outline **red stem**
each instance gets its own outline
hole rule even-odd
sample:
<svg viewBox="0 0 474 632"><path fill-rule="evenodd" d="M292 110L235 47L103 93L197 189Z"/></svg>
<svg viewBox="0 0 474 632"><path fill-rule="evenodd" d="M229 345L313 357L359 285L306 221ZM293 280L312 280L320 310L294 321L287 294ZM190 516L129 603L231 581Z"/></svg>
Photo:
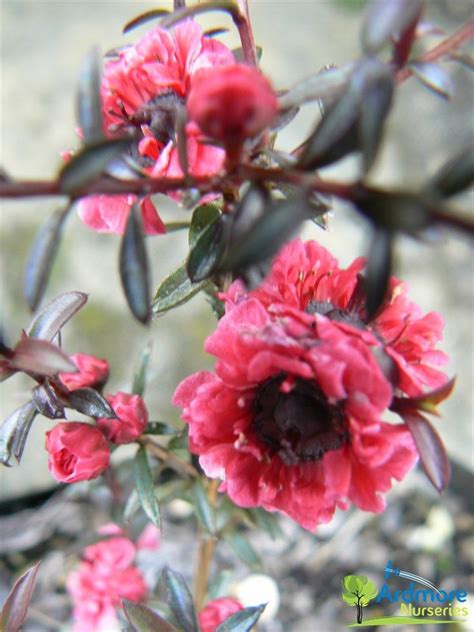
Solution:
<svg viewBox="0 0 474 632"><path fill-rule="evenodd" d="M258 61L255 43L249 15L248 0L238 0L239 10L240 16L233 16L234 22L238 30L240 39L242 44L242 48L244 59L247 65L258 68Z"/></svg>

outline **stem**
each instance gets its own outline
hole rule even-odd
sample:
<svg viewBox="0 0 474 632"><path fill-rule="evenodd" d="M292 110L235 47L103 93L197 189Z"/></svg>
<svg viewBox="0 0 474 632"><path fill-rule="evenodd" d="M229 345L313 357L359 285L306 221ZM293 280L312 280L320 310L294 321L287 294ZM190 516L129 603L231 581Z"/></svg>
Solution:
<svg viewBox="0 0 474 632"><path fill-rule="evenodd" d="M200 541L195 583L195 604L198 612L202 609L207 593L209 581L210 569L214 553L216 542L216 537L207 535ZM217 499L218 480L210 480L208 485L207 492L209 503L213 509L216 505Z"/></svg>
<svg viewBox="0 0 474 632"><path fill-rule="evenodd" d="M474 37L474 19L471 19L452 34L435 47L423 55L420 59L420 61L427 62L432 62L437 60L441 57L453 51L473 37ZM413 74L410 68L405 68L396 73L396 82L400 83L411 76Z"/></svg>
<svg viewBox="0 0 474 632"><path fill-rule="evenodd" d="M151 454L155 456L177 472L193 478L199 477L199 473L194 466L168 451L149 436L143 436L139 438L138 443L146 448Z"/></svg>
<svg viewBox="0 0 474 632"><path fill-rule="evenodd" d="M244 59L247 65L258 68L258 61L255 43L249 15L248 0L238 0L239 9L240 9L239 16L233 14L233 21L238 30L243 52Z"/></svg>

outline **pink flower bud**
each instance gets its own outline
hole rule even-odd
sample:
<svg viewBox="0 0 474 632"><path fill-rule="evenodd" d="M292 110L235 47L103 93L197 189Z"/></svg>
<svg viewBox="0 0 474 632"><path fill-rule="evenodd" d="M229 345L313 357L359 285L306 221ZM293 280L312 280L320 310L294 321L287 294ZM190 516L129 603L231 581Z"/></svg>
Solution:
<svg viewBox="0 0 474 632"><path fill-rule="evenodd" d="M108 361L89 355L79 353L69 356L78 369L78 372L74 373L63 372L59 374L60 381L71 391L81 388L88 387L97 387L103 385L107 380L109 373L109 366Z"/></svg>
<svg viewBox="0 0 474 632"><path fill-rule="evenodd" d="M199 624L202 632L215 632L216 628L226 619L243 608L239 601L228 597L223 597L208 602L204 608L199 614Z"/></svg>
<svg viewBox="0 0 474 632"><path fill-rule="evenodd" d="M123 444L132 442L142 434L145 429L148 422L148 413L144 401L137 395L132 395L120 392L115 395L108 396L107 399L117 415L118 419L98 419L97 424L100 429L110 441L116 444Z"/></svg>
<svg viewBox="0 0 474 632"><path fill-rule="evenodd" d="M46 449L49 454L48 467L54 478L60 482L69 483L93 479L99 476L109 466L110 453L108 444L103 434L94 426L80 422L61 422L46 434Z"/></svg>
<svg viewBox="0 0 474 632"><path fill-rule="evenodd" d="M277 112L277 99L268 80L258 70L242 65L237 64L207 69L200 71L193 82L187 105L190 118L196 122L204 133L213 138L223 141L226 145L239 143L260 133L272 122Z"/></svg>

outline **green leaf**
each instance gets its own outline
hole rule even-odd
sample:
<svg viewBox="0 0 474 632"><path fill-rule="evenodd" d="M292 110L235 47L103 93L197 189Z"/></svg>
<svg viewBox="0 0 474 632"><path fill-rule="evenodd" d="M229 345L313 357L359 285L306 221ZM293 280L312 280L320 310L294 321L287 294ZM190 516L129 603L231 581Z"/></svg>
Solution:
<svg viewBox="0 0 474 632"><path fill-rule="evenodd" d="M186 270L185 262L183 263L170 275L164 280L158 288L152 304L153 313L157 315L164 313L187 302L209 284L209 280L204 280L198 283L194 283L190 280Z"/></svg>
<svg viewBox="0 0 474 632"><path fill-rule="evenodd" d="M185 632L199 632L199 628L192 598L189 590L183 576L179 573L171 570L167 565L163 571L163 576L167 590L168 596L168 604L173 613L180 625L184 628Z"/></svg>
<svg viewBox="0 0 474 632"><path fill-rule="evenodd" d="M125 34L143 24L154 19L163 17L165 15L169 14L169 10L165 9L158 9L160 8L147 11L137 16L128 22L124 27L122 32Z"/></svg>
<svg viewBox="0 0 474 632"><path fill-rule="evenodd" d="M68 406L84 414L95 418L116 419L117 417L113 409L105 398L97 391L91 388L81 388L70 392L68 395Z"/></svg>
<svg viewBox="0 0 474 632"><path fill-rule="evenodd" d="M150 467L147 454L144 447L141 445L136 454L134 462L134 467L135 483L139 499L142 507L145 513L155 526L160 528L161 524L159 507L155 492L152 473Z"/></svg>
<svg viewBox="0 0 474 632"><path fill-rule="evenodd" d="M161 26L164 28L170 28L180 22L188 18L193 17L199 14L214 11L223 11L230 14L234 20L238 20L240 17L240 10L236 2L232 0L207 0L205 3L193 5L176 10L161 21Z"/></svg>
<svg viewBox="0 0 474 632"><path fill-rule="evenodd" d="M79 125L82 131L83 137L86 144L93 144L99 142L104 138L103 129L102 104L101 93L101 56L98 48L94 47L86 56L83 61L80 69L79 86L77 100L77 108Z"/></svg>
<svg viewBox="0 0 474 632"><path fill-rule="evenodd" d="M239 559L252 569L257 570L261 568L262 564L260 558L248 540L239 533L234 531L225 535L225 539Z"/></svg>
<svg viewBox="0 0 474 632"><path fill-rule="evenodd" d="M133 204L127 222L120 249L120 273L122 284L128 304L134 316L143 324L147 324L151 318L150 297L149 267L144 235L142 229L140 204Z"/></svg>
<svg viewBox="0 0 474 632"><path fill-rule="evenodd" d="M231 51L234 56L236 62L242 64L246 63L245 62L245 58L243 50L241 47L237 47L239 48L232 49L232 51ZM263 54L263 48L260 46L255 46L256 50L257 60L260 62L262 58Z"/></svg>
<svg viewBox="0 0 474 632"><path fill-rule="evenodd" d="M25 446L26 440L32 424L37 414L36 408L33 402L29 401L14 411L2 424L0 428L0 462L7 466L12 466L11 460L13 456L19 464Z"/></svg>
<svg viewBox="0 0 474 632"><path fill-rule="evenodd" d="M52 214L40 227L31 250L26 267L24 282L24 296L31 310L35 310L40 303L46 289L52 268L59 246L63 228L66 219L72 207L68 207L65 209L61 209Z"/></svg>
<svg viewBox="0 0 474 632"><path fill-rule="evenodd" d="M169 424L165 422L159 421L150 421L145 429L144 434L161 435L174 435L179 431L176 427Z"/></svg>
<svg viewBox="0 0 474 632"><path fill-rule="evenodd" d="M255 523L257 527L269 534L273 540L283 537L283 532L279 524L279 518L278 514L268 512L261 508L253 508L248 510L248 512Z"/></svg>
<svg viewBox="0 0 474 632"><path fill-rule="evenodd" d="M204 204L197 207L194 212L192 217L189 234L189 245L191 249L195 246L199 238L207 227L214 222L217 221L221 214L220 210L216 205L210 204Z"/></svg>
<svg viewBox="0 0 474 632"><path fill-rule="evenodd" d="M430 62L420 62L422 61L409 63L409 68L417 79L426 87L434 93L447 99L451 98L453 95L455 90L453 82L448 72L437 64Z"/></svg>
<svg viewBox="0 0 474 632"><path fill-rule="evenodd" d="M18 632L21 628L26 618L34 587L35 581L39 566L39 562L27 570L16 582L7 597L1 612L0 629L4 632Z"/></svg>
<svg viewBox="0 0 474 632"><path fill-rule="evenodd" d="M209 502L207 494L201 481L199 479L195 482L193 491L194 493L195 506L196 514L200 522L207 532L213 535L215 534L215 513Z"/></svg>
<svg viewBox="0 0 474 632"><path fill-rule="evenodd" d="M259 619L265 609L267 604L261 604L260 606L248 607L238 611L226 619L217 627L215 632L249 632Z"/></svg>
<svg viewBox="0 0 474 632"><path fill-rule="evenodd" d="M367 7L362 33L362 42L365 51L371 53L377 52L394 37L404 31L413 21L421 11L422 7L422 0L371 0Z"/></svg>
<svg viewBox="0 0 474 632"><path fill-rule="evenodd" d="M369 249L367 266L365 272L366 302L367 320L370 321L376 314L387 296L393 261L393 233L380 228L376 228L373 232Z"/></svg>
<svg viewBox="0 0 474 632"><path fill-rule="evenodd" d="M449 197L458 193L468 188L474 181L474 144L471 144L441 167L438 172L432 179L429 184L429 188L438 194L444 197Z"/></svg>
<svg viewBox="0 0 474 632"><path fill-rule="evenodd" d="M362 214L369 218L375 224L390 231L397 230L413 234L428 227L431 221L431 213L427 200L418 195L401 191L386 191L367 188L357 192L353 202Z"/></svg>
<svg viewBox="0 0 474 632"><path fill-rule="evenodd" d="M153 344L151 340L142 352L140 358L139 366L134 376L132 388L132 393L143 397L145 390L147 378L147 374L149 366L150 358L152 352Z"/></svg>
<svg viewBox="0 0 474 632"><path fill-rule="evenodd" d="M217 267L221 259L226 247L227 228L229 224L226 217L220 216L206 226L201 232L190 252L187 261L186 267L187 273L192 282L198 282L207 279Z"/></svg>
<svg viewBox="0 0 474 632"><path fill-rule="evenodd" d="M36 315L26 331L28 337L48 340L52 340L75 313L81 309L88 300L88 296L80 292L69 292L58 296L49 303Z"/></svg>
<svg viewBox="0 0 474 632"><path fill-rule="evenodd" d="M142 604L125 599L123 599L122 602L125 614L135 632L178 632L178 630L154 611L150 608Z"/></svg>

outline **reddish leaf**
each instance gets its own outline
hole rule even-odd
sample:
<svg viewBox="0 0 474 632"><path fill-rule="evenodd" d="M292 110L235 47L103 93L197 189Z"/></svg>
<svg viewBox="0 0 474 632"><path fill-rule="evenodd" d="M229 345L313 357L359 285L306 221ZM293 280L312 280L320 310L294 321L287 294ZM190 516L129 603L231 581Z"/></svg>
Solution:
<svg viewBox="0 0 474 632"><path fill-rule="evenodd" d="M17 581L8 595L3 607L1 615L0 629L5 632L19 632L19 631L25 620L30 602L39 565L39 561L38 563L26 571Z"/></svg>
<svg viewBox="0 0 474 632"><path fill-rule="evenodd" d="M419 410L435 415L439 415L436 405L447 399L451 394L455 386L456 378L453 378L440 387L434 390L417 397L407 398L394 398L391 409L401 414L406 411L409 412L415 412Z"/></svg>
<svg viewBox="0 0 474 632"><path fill-rule="evenodd" d="M18 370L40 374L40 375L53 376L60 372L77 372L77 368L65 353L57 346L45 340L40 340L35 338L23 337L14 349L14 356L10 362L10 367Z"/></svg>
<svg viewBox="0 0 474 632"><path fill-rule="evenodd" d="M142 604L136 603L123 598L122 602L126 616L133 628L137 632L177 632L176 628L160 616L150 608Z"/></svg>
<svg viewBox="0 0 474 632"><path fill-rule="evenodd" d="M28 434L37 412L35 405L32 401L29 401L17 409L7 417L0 427L0 462L7 466L12 466L11 459L13 455L19 464L21 458Z"/></svg>
<svg viewBox="0 0 474 632"><path fill-rule="evenodd" d="M35 317L31 323L27 331L28 336L32 338L38 338L48 340L52 340L60 330L76 312L80 310L87 301L89 297L85 294L80 292L69 292L58 296L45 306Z"/></svg>

